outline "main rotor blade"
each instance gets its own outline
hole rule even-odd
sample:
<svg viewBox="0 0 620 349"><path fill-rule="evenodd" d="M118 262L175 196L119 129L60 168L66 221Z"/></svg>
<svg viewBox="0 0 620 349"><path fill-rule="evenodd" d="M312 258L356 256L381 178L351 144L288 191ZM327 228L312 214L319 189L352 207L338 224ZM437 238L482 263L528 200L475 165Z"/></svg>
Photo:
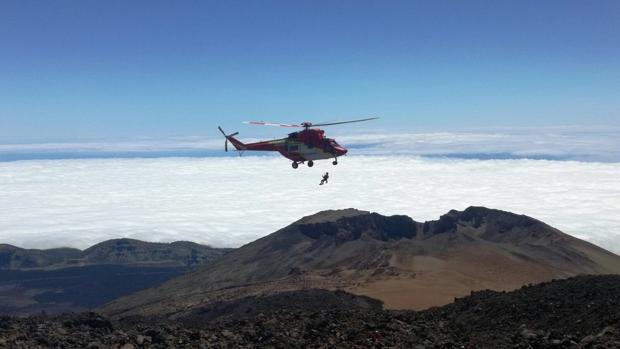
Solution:
<svg viewBox="0 0 620 349"><path fill-rule="evenodd" d="M292 128L299 128L303 127L302 125L290 124L274 123L270 122L258 121L244 121L243 123L247 124L265 126L287 127Z"/></svg>
<svg viewBox="0 0 620 349"><path fill-rule="evenodd" d="M379 119L379 117L371 117L373 118L369 118L354 120L338 122L327 123L315 124L311 125L314 127L321 126L325 126L334 125L351 123L368 121L372 120Z"/></svg>
<svg viewBox="0 0 620 349"><path fill-rule="evenodd" d="M218 127L219 131L226 137L226 135L222 128L219 126Z"/></svg>

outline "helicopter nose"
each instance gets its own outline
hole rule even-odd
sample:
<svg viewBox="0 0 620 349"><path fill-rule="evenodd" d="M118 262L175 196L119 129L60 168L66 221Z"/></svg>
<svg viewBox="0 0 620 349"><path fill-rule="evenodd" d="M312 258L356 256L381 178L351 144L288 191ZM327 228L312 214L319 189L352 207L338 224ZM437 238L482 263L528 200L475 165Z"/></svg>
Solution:
<svg viewBox="0 0 620 349"><path fill-rule="evenodd" d="M338 146L333 148L337 156L341 156L347 153L348 150L347 149L343 147Z"/></svg>

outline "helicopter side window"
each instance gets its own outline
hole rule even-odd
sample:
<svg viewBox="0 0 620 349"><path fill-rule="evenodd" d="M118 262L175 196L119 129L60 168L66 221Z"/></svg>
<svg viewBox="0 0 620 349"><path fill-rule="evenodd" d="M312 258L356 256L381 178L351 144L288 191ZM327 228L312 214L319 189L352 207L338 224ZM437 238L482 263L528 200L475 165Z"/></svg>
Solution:
<svg viewBox="0 0 620 349"><path fill-rule="evenodd" d="M299 149L298 145L289 145L288 150L291 151L298 151Z"/></svg>

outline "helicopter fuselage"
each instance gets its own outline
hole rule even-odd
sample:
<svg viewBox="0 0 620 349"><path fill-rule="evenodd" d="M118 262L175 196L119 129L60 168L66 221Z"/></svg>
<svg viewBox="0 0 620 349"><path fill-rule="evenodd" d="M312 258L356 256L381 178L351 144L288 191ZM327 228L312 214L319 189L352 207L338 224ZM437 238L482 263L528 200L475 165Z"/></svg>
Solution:
<svg viewBox="0 0 620 349"><path fill-rule="evenodd" d="M298 163L308 162L308 166L312 166L314 160L329 159L334 159L334 164L337 164L337 157L347 154L347 149L338 144L334 139L325 137L323 130L319 129L308 128L301 131L291 133L285 138L271 140L252 143L242 143L232 135L226 136L227 141L230 141L238 151L276 151L285 157L293 161L293 167L296 168Z"/></svg>

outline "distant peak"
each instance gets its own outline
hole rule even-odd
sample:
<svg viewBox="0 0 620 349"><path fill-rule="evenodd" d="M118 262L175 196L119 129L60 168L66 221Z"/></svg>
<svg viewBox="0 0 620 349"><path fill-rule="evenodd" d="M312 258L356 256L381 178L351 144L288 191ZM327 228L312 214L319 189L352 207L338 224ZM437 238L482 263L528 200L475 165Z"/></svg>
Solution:
<svg viewBox="0 0 620 349"><path fill-rule="evenodd" d="M452 214L452 213L461 215L472 216L485 216L493 214L497 214L515 216L521 216L521 215L507 211L496 209L489 208L482 206L468 206L465 210L461 211L455 210L450 210L448 214Z"/></svg>
<svg viewBox="0 0 620 349"><path fill-rule="evenodd" d="M23 249L16 246L8 244L0 244L0 251L5 250L12 250Z"/></svg>
<svg viewBox="0 0 620 349"><path fill-rule="evenodd" d="M313 224L320 223L333 222L337 221L342 218L346 218L369 214L371 212L351 208L334 210L329 210L321 211L312 215L304 217L295 223L302 224Z"/></svg>
<svg viewBox="0 0 620 349"><path fill-rule="evenodd" d="M301 219L295 226L302 234L313 239L319 239L324 237L333 238L338 243L360 239L364 234L374 239L386 241L389 240L397 240L403 238L411 238L415 235L416 229L416 222L409 217L405 216L384 216L377 213L373 213L349 209L350 210L332 211L317 217L313 216L307 217L312 219Z"/></svg>
<svg viewBox="0 0 620 349"><path fill-rule="evenodd" d="M510 212L478 206L471 206L462 211L452 210L447 214L441 217L440 220L448 216L459 221L471 223L474 227L478 226L484 222L501 222L501 226L522 227L527 227L540 224L544 225L545 224L531 217Z"/></svg>
<svg viewBox="0 0 620 349"><path fill-rule="evenodd" d="M471 206L462 211L452 210L441 216L438 220L419 223L407 216L385 216L375 213L353 209L323 211L311 216L307 216L293 224L302 234L315 240L323 238L335 239L337 243L360 239L364 235L374 239L383 241L418 238L424 239L441 234L453 234L458 232L472 234L480 238L494 240L503 239L504 233L512 232L512 238L527 239L535 232L550 232L552 228L542 222L530 217L500 210L477 206Z"/></svg>

